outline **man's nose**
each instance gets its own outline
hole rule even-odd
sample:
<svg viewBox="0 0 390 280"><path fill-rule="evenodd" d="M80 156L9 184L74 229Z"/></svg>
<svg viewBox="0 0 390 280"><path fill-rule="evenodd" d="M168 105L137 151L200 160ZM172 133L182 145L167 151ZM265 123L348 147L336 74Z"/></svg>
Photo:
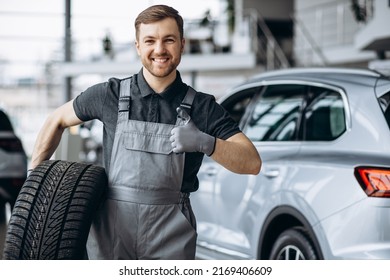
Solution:
<svg viewBox="0 0 390 280"><path fill-rule="evenodd" d="M166 49L165 48L165 44L162 42L157 42L155 48L155 52L158 53L164 53Z"/></svg>

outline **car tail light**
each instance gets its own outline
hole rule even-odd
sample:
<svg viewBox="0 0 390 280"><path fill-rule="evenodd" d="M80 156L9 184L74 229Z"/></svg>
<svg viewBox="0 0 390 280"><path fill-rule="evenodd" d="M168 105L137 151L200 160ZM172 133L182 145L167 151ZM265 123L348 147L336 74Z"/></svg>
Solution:
<svg viewBox="0 0 390 280"><path fill-rule="evenodd" d="M20 140L16 138L12 138L8 139L0 139L0 149L2 149L9 152L24 152L24 150L22 144Z"/></svg>
<svg viewBox="0 0 390 280"><path fill-rule="evenodd" d="M355 176L359 182L362 188L368 196L373 197L390 197L390 169L386 168L366 167L355 167Z"/></svg>

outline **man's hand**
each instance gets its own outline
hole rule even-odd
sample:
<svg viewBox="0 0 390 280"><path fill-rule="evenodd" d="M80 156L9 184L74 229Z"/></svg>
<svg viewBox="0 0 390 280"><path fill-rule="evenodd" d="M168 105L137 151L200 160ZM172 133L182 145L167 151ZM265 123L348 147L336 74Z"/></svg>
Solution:
<svg viewBox="0 0 390 280"><path fill-rule="evenodd" d="M210 157L213 153L215 148L216 138L205 133L200 131L193 122L187 112L179 107L177 110L179 117L186 121L185 122L184 125L178 126L172 129L171 134L170 140L172 143L173 152L177 153L186 152L201 152Z"/></svg>

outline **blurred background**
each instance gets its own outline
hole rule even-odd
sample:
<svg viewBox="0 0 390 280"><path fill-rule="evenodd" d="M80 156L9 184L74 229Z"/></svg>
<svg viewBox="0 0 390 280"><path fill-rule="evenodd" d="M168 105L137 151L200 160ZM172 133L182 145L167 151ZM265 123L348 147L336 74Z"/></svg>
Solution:
<svg viewBox="0 0 390 280"><path fill-rule="evenodd" d="M134 20L138 13L148 6L159 3L174 6L185 19L186 50L180 68L184 81L202 91L213 94L218 98L234 85L254 74L280 68L319 66L346 66L367 67L385 71L389 70L390 30L390 0L248 0L146 1L118 0L103 1L83 0L0 0L0 106L8 113L17 135L21 137L26 153L30 158L36 136L45 118L54 108L75 96L94 83L106 81L110 76L125 77L138 72L141 66L134 48ZM56 155L66 159L79 159L95 162L99 161L99 139L94 139L95 134L99 138L100 128L98 124L88 124L83 127L72 130L68 139L73 149L61 149Z"/></svg>

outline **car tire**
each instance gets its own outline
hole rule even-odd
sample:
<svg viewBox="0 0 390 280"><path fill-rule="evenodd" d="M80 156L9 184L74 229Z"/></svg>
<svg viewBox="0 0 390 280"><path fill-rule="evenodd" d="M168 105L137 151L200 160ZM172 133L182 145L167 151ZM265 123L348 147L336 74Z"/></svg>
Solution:
<svg viewBox="0 0 390 280"><path fill-rule="evenodd" d="M3 259L85 259L85 247L94 214L99 205L107 186L107 176L103 167L89 164L64 161L55 161L49 160L43 162L32 171L25 182L17 198L8 226L3 255Z"/></svg>
<svg viewBox="0 0 390 280"><path fill-rule="evenodd" d="M317 260L318 258L314 248L311 241L306 232L302 227L295 227L286 230L279 235L274 244L271 251L270 256L270 260Z"/></svg>

